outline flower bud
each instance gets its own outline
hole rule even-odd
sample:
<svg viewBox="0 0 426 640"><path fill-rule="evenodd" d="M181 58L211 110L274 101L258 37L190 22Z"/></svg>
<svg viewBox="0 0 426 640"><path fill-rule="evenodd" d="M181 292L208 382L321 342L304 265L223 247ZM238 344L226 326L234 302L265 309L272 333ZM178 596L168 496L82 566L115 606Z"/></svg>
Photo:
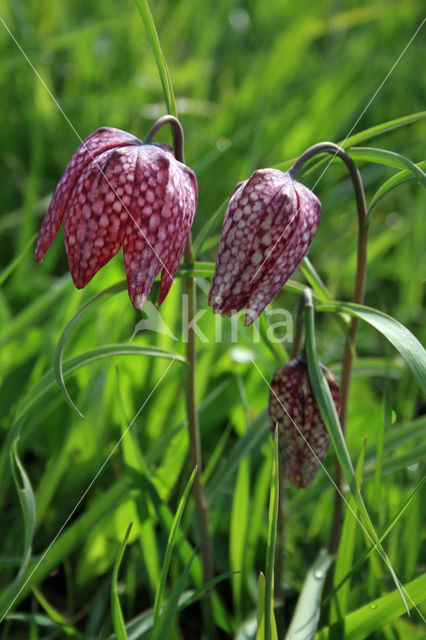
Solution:
<svg viewBox="0 0 426 640"><path fill-rule="evenodd" d="M136 309L142 307L157 275L161 272L161 282L158 303L162 302L169 291L183 254L193 221L197 198L197 182L193 172L174 158L171 148L165 144L144 144L138 138L118 129L103 127L92 133L75 152L56 188L39 234L35 255L37 261L41 260L55 237L63 219L66 251L70 271L76 288L83 288L102 267L122 248L130 298Z"/></svg>
<svg viewBox="0 0 426 640"><path fill-rule="evenodd" d="M294 486L301 488L309 488L320 466L326 455L330 442L330 437L324 424L310 383L307 364L299 359L294 359L275 373L271 385L268 410L273 430L278 423L278 442L280 459L285 475ZM320 365L328 383L337 412L340 410L340 391L334 376L324 366Z"/></svg>
<svg viewBox="0 0 426 640"><path fill-rule="evenodd" d="M218 250L214 275L209 295L209 303L216 314L231 315L247 305L245 325L251 324L281 289L308 252L319 224L322 206L316 196L302 184L292 179L289 174L275 169L263 169L255 172L248 180L237 185L229 201L225 216Z"/></svg>

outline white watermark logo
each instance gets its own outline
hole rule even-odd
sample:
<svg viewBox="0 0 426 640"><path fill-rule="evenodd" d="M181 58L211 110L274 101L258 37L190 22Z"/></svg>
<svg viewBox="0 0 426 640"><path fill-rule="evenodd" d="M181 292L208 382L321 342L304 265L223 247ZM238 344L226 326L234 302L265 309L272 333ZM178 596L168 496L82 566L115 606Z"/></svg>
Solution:
<svg viewBox="0 0 426 640"><path fill-rule="evenodd" d="M208 307L198 310L195 316L188 323L188 297L186 293L182 297L182 329L178 337L163 319L157 306L148 300L141 311L147 316L136 323L130 341L139 333L148 331L167 336L175 341L181 340L185 344L188 340L188 332L193 331L198 339L202 344L215 343L229 343L234 344L239 343L239 339L243 333L246 340L250 332L252 336L252 343L256 344L266 340L273 344L291 343L293 339L293 319L291 314L287 309L277 308L266 308L264 312L266 319L266 327L261 331L258 316L249 327L244 326L244 319L246 315L245 308L225 318L219 315L214 315L210 324L205 323L205 316L212 312ZM203 329L199 326L204 321Z"/></svg>

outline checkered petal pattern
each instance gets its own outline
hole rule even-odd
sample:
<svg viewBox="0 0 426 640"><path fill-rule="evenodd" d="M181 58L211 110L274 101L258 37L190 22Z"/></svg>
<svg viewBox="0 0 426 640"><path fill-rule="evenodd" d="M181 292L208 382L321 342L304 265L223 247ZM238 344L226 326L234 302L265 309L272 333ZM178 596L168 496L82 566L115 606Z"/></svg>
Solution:
<svg viewBox="0 0 426 640"><path fill-rule="evenodd" d="M121 130L103 127L90 135L75 152L56 188L39 234L35 255L37 261L42 260L64 220L65 248L70 271L76 288L84 288L93 277L122 247L130 298L136 309L142 307L156 277L161 273L159 304L163 301L169 290L177 271L193 223L198 193L195 175L189 168L175 159L170 147L164 143L144 144L137 138Z"/></svg>
<svg viewBox="0 0 426 640"><path fill-rule="evenodd" d="M237 185L228 203L219 244L214 275L209 295L209 302L214 312L228 317L247 306L245 325L251 324L280 290L296 269L310 248L319 224L321 215L321 204L311 191L285 173L275 169L263 169L255 172L248 180Z"/></svg>
<svg viewBox="0 0 426 640"><path fill-rule="evenodd" d="M309 488L319 468L327 453L330 442L330 438L322 419L314 395L309 378L307 364L300 359L294 359L276 372L272 381L268 407L272 430L278 424L278 433L279 455L285 476L289 479L290 483L299 488ZM331 392L337 412L340 412L340 393L338 385L333 375L325 367L321 365Z"/></svg>

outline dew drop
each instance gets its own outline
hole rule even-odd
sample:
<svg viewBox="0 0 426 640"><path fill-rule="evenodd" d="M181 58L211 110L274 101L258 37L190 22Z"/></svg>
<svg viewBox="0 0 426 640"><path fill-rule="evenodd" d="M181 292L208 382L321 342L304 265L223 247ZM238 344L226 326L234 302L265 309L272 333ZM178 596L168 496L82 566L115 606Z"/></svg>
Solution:
<svg viewBox="0 0 426 640"><path fill-rule="evenodd" d="M316 570L314 573L314 577L319 580L322 580L324 577L324 572L320 570Z"/></svg>
<svg viewBox="0 0 426 640"><path fill-rule="evenodd" d="M370 605L370 609L375 609L377 608L377 604L375 603L374 603Z"/></svg>

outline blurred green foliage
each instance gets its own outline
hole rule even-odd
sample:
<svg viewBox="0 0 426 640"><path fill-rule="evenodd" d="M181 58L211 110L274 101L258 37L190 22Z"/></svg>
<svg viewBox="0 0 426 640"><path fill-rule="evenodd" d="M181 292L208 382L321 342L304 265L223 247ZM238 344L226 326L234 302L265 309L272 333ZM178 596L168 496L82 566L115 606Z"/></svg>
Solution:
<svg viewBox="0 0 426 640"><path fill-rule="evenodd" d="M278 164L298 155L308 146L322 140L341 141L351 133L424 108L424 84L421 78L424 29L408 44L424 18L417 0L314 2L205 0L196 3L159 0L150 4L172 79L186 141L186 162L198 173L199 203L193 230L195 235L229 195L237 182L246 179L254 169ZM80 422L53 386L22 422L18 452L35 492L36 520L32 554L41 554L59 530L138 409L150 397L134 427L144 466L133 478L118 448L67 525L69 540L59 540L54 565L47 564L41 585L44 595L90 638L111 631L108 588L112 568L130 519L135 521L122 569L125 594L121 596L125 621L151 606L175 506L189 476L182 385L184 365L176 361L157 386L170 361L127 355L92 364L67 380L71 395L87 418ZM0 261L2 269L21 252L38 229L51 193L80 140L101 125L123 128L142 138L164 110L160 83L141 19L131 0L115 2L0 0L0 140ZM244 573L238 584L223 583L216 615L229 637L255 608L256 580L265 560L268 473L272 452L264 417L269 389L249 360L252 355L268 380L286 357L278 344L274 353L248 329L240 327L238 348L230 342L229 324L206 311L199 324L209 343L200 340L197 376L205 473L214 541L216 574L224 573L242 558ZM379 529L384 528L421 477L422 406L415 380L386 341L370 327L362 326L351 396L348 447L355 460L366 436L372 445L364 476L365 497ZM36 265L29 250L0 290L0 438L5 442L25 393L52 367L56 344L66 323L91 296L124 277L120 252L82 292L71 287L61 232L41 265ZM366 303L392 315L421 339L424 268L424 191L414 182L401 186L380 203L372 218ZM341 165L333 163L323 175L322 169L303 178L323 203L323 218L309 257L335 299L351 299L355 266L356 212L350 181ZM307 569L321 545L327 544L333 494L324 476L317 479L310 493L288 489L285 586L287 622ZM108 343L128 342L142 313L134 311L124 292L91 311L73 333L65 358ZM403 582L415 578L424 562L424 502L419 495L389 536L389 558ZM5 446L0 456L2 510L0 518L2 590L13 580L23 545L22 520ZM230 531L236 468L215 488L221 461L231 465L233 449L254 423L264 431L260 443L245 450L237 481L248 529L238 548L235 532ZM153 333L139 334L134 341L183 353L181 334L181 281L176 282L160 313L179 340ZM404 154L416 163L424 159L425 121L377 137L371 144ZM317 346L322 361L337 372L345 338L339 327L324 314L317 315ZM370 560L352 580L351 611L387 589L376 564ZM375 479L376 442L380 442L386 403L391 405L396 424L386 421L385 430L401 429L401 436L384 453L389 475ZM366 162L360 166L368 198L396 170ZM197 614L182 618L173 638L198 638ZM183 516L183 539L194 546L198 541L192 502ZM175 583L190 559L190 549L181 543L172 562L171 575ZM214 261L221 221L211 232L199 259ZM377 633L374 638L416 638L416 628L402 627ZM27 638L30 623L8 621L4 629L14 638ZM298 296L284 290L273 305L296 312ZM191 566L191 587L199 586L200 566L197 558ZM199 280L199 308L206 306L207 280ZM27 599L20 611L35 612L35 600ZM357 533L355 555L365 550L362 535ZM375 366L362 370L367 357L375 359ZM332 474L334 459L330 452L326 466ZM215 344L218 326L226 337ZM404 440L404 429L412 426L412 436Z"/></svg>

